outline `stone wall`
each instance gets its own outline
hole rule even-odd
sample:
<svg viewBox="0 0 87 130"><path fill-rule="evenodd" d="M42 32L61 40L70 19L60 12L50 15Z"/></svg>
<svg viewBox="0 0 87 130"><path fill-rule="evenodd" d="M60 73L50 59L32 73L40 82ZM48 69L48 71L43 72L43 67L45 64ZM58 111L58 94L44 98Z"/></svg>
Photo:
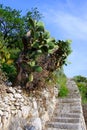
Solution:
<svg viewBox="0 0 87 130"><path fill-rule="evenodd" d="M13 88L8 86L7 88L3 83L1 86L0 84L0 88L3 88L0 95L0 130L40 130L44 129L45 122L50 119L50 114L52 114L54 110L56 102L56 97L58 94L58 89L55 87L50 87L44 88L34 91L30 93L27 92L22 90L20 87L17 87Z"/></svg>

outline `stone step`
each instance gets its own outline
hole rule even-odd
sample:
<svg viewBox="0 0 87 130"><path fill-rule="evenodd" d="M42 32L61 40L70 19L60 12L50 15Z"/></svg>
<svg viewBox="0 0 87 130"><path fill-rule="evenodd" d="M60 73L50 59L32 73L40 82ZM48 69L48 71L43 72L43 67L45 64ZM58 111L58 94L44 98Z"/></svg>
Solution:
<svg viewBox="0 0 87 130"><path fill-rule="evenodd" d="M79 99L75 98L65 98L63 99L59 99L59 102L66 103L72 103L77 102L81 102L81 99L77 98Z"/></svg>
<svg viewBox="0 0 87 130"><path fill-rule="evenodd" d="M68 80L67 85L68 90L69 88L69 93L67 97L63 98L58 98L58 99L54 113L51 118L51 120L47 122L46 128L48 128L45 130L83 130L84 127L84 130L86 130L84 125L82 128L81 124L82 126L81 121L82 123L82 113L81 98L79 91L75 83L76 82L74 82L70 80Z"/></svg>
<svg viewBox="0 0 87 130"><path fill-rule="evenodd" d="M80 110L70 110L70 113L82 113L82 111Z"/></svg>
<svg viewBox="0 0 87 130"><path fill-rule="evenodd" d="M47 127L50 128L65 129L70 130L68 129L72 130L76 130L74 129L79 130L79 123L61 123L55 122L51 122L47 124Z"/></svg>
<svg viewBox="0 0 87 130"><path fill-rule="evenodd" d="M75 110L78 110L76 109L81 110L82 109L81 105L78 105L78 106L71 104L73 105L69 104L59 104L59 106L56 106L56 110L58 110L62 108L67 108Z"/></svg>
<svg viewBox="0 0 87 130"><path fill-rule="evenodd" d="M80 119L78 118L64 118L54 117L54 119L53 117L51 121L57 122L68 123L79 123L80 121Z"/></svg>
<svg viewBox="0 0 87 130"><path fill-rule="evenodd" d="M45 130L72 130L70 129L65 129L53 128L48 128ZM71 129L74 130L78 130L76 129Z"/></svg>
<svg viewBox="0 0 87 130"><path fill-rule="evenodd" d="M67 102L69 103L65 102L59 102L58 105L67 105L65 104L75 106L81 106L81 103L79 102Z"/></svg>
<svg viewBox="0 0 87 130"><path fill-rule="evenodd" d="M82 112L82 110L80 109L72 109L71 107L71 109L67 107L68 108L63 108L59 110L55 110L57 111L54 113L58 113L58 116L60 112L62 114L65 113L69 113L73 114L71 113L76 114L81 114Z"/></svg>
<svg viewBox="0 0 87 130"><path fill-rule="evenodd" d="M80 118L81 116L81 114L77 113L65 113L67 114L57 113L55 111L54 116L55 117L62 117L75 118Z"/></svg>
<svg viewBox="0 0 87 130"><path fill-rule="evenodd" d="M68 103L70 104L66 103L58 103L60 104L56 105L56 111L58 108L58 110L62 108L68 108L73 109L71 108L76 109L81 109L82 108L80 103Z"/></svg>

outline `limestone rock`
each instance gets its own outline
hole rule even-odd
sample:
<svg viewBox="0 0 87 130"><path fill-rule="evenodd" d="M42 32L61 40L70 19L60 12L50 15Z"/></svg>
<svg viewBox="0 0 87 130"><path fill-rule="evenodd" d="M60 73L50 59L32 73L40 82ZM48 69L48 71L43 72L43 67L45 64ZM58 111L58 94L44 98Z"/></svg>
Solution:
<svg viewBox="0 0 87 130"><path fill-rule="evenodd" d="M2 122L3 127L6 128L7 128L7 127L9 124L8 118L6 116L2 116L1 120Z"/></svg>
<svg viewBox="0 0 87 130"><path fill-rule="evenodd" d="M0 117L0 124L1 122L1 115Z"/></svg>
<svg viewBox="0 0 87 130"><path fill-rule="evenodd" d="M12 86L12 82L6 82L7 87L8 86Z"/></svg>
<svg viewBox="0 0 87 130"><path fill-rule="evenodd" d="M22 98L21 94L17 93L13 96L17 99L20 98L18 99Z"/></svg>
<svg viewBox="0 0 87 130"><path fill-rule="evenodd" d="M35 127L35 126L26 125L25 127L24 125L24 130L36 130Z"/></svg>
<svg viewBox="0 0 87 130"><path fill-rule="evenodd" d="M14 94L16 92L15 89L11 88L13 87L8 87L7 91L6 89L7 93L13 93Z"/></svg>
<svg viewBox="0 0 87 130"><path fill-rule="evenodd" d="M22 101L20 102L24 102L24 98L19 99Z"/></svg>
<svg viewBox="0 0 87 130"><path fill-rule="evenodd" d="M18 127L17 130L24 130L20 127Z"/></svg>
<svg viewBox="0 0 87 130"><path fill-rule="evenodd" d="M17 113L16 113L19 118L23 117L22 116L22 111L21 110L17 110Z"/></svg>
<svg viewBox="0 0 87 130"><path fill-rule="evenodd" d="M0 116L4 115L3 114L3 111L1 109L0 111Z"/></svg>
<svg viewBox="0 0 87 130"><path fill-rule="evenodd" d="M41 119L39 118L33 118L31 119L31 123L34 127L35 125L35 130L42 130L42 128Z"/></svg>
<svg viewBox="0 0 87 130"><path fill-rule="evenodd" d="M36 109L37 109L37 104L36 100L33 100L33 108Z"/></svg>
<svg viewBox="0 0 87 130"><path fill-rule="evenodd" d="M49 116L47 111L46 110L41 118L43 121L44 122L48 121L49 120Z"/></svg>
<svg viewBox="0 0 87 130"><path fill-rule="evenodd" d="M33 117L39 117L39 111L34 109L31 109L30 113L32 116Z"/></svg>
<svg viewBox="0 0 87 130"><path fill-rule="evenodd" d="M22 109L22 114L24 118L27 118L30 110L29 106L22 106L21 111Z"/></svg>
<svg viewBox="0 0 87 130"><path fill-rule="evenodd" d="M0 130L2 129L2 123L0 121Z"/></svg>
<svg viewBox="0 0 87 130"><path fill-rule="evenodd" d="M15 90L19 93L21 93L23 91L20 89Z"/></svg>

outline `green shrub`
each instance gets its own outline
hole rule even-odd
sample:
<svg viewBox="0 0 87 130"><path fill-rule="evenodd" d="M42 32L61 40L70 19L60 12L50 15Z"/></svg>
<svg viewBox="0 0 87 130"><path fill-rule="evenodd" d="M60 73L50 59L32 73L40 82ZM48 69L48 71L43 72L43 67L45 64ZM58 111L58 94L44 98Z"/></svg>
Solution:
<svg viewBox="0 0 87 130"><path fill-rule="evenodd" d="M17 74L17 72L15 67L12 63L11 65L7 64L3 63L5 64L2 64L2 70L6 75L7 76L9 81L13 82Z"/></svg>
<svg viewBox="0 0 87 130"><path fill-rule="evenodd" d="M87 78L83 76L79 75L78 76L74 76L74 80L77 82L87 82Z"/></svg>
<svg viewBox="0 0 87 130"><path fill-rule="evenodd" d="M63 71L63 69L62 67L59 71L59 68L56 72L55 70L54 76L54 80L55 82L59 87L58 86L59 92L58 96L60 97L64 97L67 96L69 91L68 90L66 83L67 82L67 78Z"/></svg>
<svg viewBox="0 0 87 130"><path fill-rule="evenodd" d="M58 96L60 97L64 97L68 95L69 92L67 87L65 86L61 86L59 92Z"/></svg>
<svg viewBox="0 0 87 130"><path fill-rule="evenodd" d="M87 78L79 75L80 76L74 76L74 78L73 78L77 85L79 89L81 95L82 101L83 104L87 103Z"/></svg>
<svg viewBox="0 0 87 130"><path fill-rule="evenodd" d="M84 82L79 82L81 83L77 83L77 85L81 94L82 100L83 105L85 103L87 103L87 84Z"/></svg>
<svg viewBox="0 0 87 130"><path fill-rule="evenodd" d="M5 43L5 42L1 36L0 43L0 67L1 69L4 73L8 79L9 81L13 82L17 74L17 71L15 66L15 62L18 56L20 50L18 48L12 49L6 47L8 46L4 45Z"/></svg>
<svg viewBox="0 0 87 130"><path fill-rule="evenodd" d="M68 95L68 89L66 85L67 79L65 76L66 75L63 75L58 78L58 83L60 86L59 92L58 96L60 97L64 97Z"/></svg>

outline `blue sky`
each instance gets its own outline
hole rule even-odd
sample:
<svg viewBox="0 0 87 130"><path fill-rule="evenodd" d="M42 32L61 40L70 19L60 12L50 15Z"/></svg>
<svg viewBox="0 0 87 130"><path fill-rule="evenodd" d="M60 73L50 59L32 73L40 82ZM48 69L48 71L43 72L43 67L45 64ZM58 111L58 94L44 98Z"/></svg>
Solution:
<svg viewBox="0 0 87 130"><path fill-rule="evenodd" d="M69 56L68 61L72 62L66 67L64 67L64 71L67 76L70 77L77 75L80 75L87 76L87 1L85 0L47 0L9 0L0 0L0 3L6 6L9 6L23 11L21 12L24 14L33 7L37 7L39 11L43 14L44 17L43 20L45 24L46 29L49 31L50 31L51 35L57 39L64 40L71 39L72 41L72 49L73 51L71 55Z"/></svg>

